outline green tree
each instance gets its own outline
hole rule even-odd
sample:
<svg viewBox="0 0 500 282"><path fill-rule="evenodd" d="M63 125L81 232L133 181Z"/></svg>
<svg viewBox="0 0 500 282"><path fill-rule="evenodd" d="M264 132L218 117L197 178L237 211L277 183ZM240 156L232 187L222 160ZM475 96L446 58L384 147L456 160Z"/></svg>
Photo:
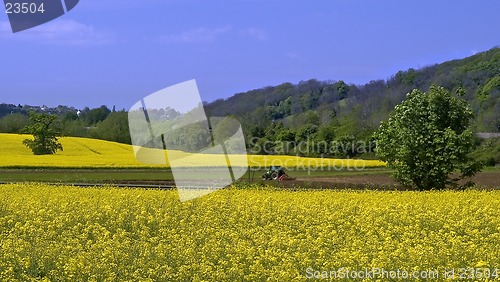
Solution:
<svg viewBox="0 0 500 282"><path fill-rule="evenodd" d="M62 132L61 132L63 136L84 137L92 137L90 136L90 132L88 129L85 125L83 121L79 120L73 120L69 121L63 121L62 128Z"/></svg>
<svg viewBox="0 0 500 282"><path fill-rule="evenodd" d="M5 133L19 133L29 124L29 120L28 117L22 114L18 113L13 113L15 114L10 114L2 118L0 118L0 132Z"/></svg>
<svg viewBox="0 0 500 282"><path fill-rule="evenodd" d="M374 135L377 145L377 155L395 170L394 176L403 184L413 186L420 190L441 189L448 184L456 184L447 177L456 170L461 170L461 178L473 176L480 169L480 165L472 160L468 155L475 148L473 134L469 128L473 117L472 111L466 101L452 96L448 91L441 87L431 86L427 94L418 90L413 90L402 103L396 106L388 121L381 123L380 127Z"/></svg>
<svg viewBox="0 0 500 282"><path fill-rule="evenodd" d="M128 113L124 111L118 112L113 112L103 121L97 124L96 128L92 132L91 136L95 138L127 144L131 144L130 134L128 120Z"/></svg>
<svg viewBox="0 0 500 282"><path fill-rule="evenodd" d="M340 99L344 99L347 98L348 94L350 90L349 86L343 81L341 80L334 84L334 87L337 91L340 98Z"/></svg>
<svg viewBox="0 0 500 282"><path fill-rule="evenodd" d="M289 128L283 127L276 134L276 145L275 149L277 154L290 154L294 148L296 144L295 143L295 132Z"/></svg>
<svg viewBox="0 0 500 282"><path fill-rule="evenodd" d="M33 135L34 140L28 139L23 140L23 144L32 150L35 155L39 155L54 154L58 150L64 150L57 138L60 134L55 128L54 124L58 117L54 115L43 113L30 112L29 115L30 123L24 130L24 132Z"/></svg>
<svg viewBox="0 0 500 282"><path fill-rule="evenodd" d="M111 112L105 105L100 106L102 107L92 109L87 111L85 109L83 112L82 117L88 126L92 126L96 124L105 120Z"/></svg>
<svg viewBox="0 0 500 282"><path fill-rule="evenodd" d="M356 156L364 152L363 142L359 142L357 138L353 135L343 135L333 142L334 147L332 148L335 156L342 158L351 158Z"/></svg>

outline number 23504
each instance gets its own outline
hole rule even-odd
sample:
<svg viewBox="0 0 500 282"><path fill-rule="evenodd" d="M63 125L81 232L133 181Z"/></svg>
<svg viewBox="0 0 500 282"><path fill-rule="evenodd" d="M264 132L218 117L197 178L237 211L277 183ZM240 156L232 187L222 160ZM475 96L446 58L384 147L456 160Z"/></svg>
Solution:
<svg viewBox="0 0 500 282"><path fill-rule="evenodd" d="M28 14L43 13L45 12L43 3L38 4L36 3L6 3L5 5L7 14Z"/></svg>

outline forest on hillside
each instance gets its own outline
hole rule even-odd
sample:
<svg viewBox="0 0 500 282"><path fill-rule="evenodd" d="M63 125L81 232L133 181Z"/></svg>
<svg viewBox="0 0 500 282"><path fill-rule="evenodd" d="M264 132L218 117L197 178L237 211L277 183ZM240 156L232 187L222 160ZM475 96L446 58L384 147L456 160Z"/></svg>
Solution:
<svg viewBox="0 0 500 282"><path fill-rule="evenodd" d="M387 79L371 81L363 85L349 84L341 80L335 81L320 81L312 79L293 84L288 82L277 86L271 86L236 94L230 98L217 100L204 105L208 116L215 117L231 116L239 120L242 124L249 151L256 154L285 154L311 156L342 157L355 158L361 155L365 158L372 158L374 145L371 138L381 121L386 120L396 105L400 103L411 90L416 89L427 91L432 84L442 86L453 93L464 92L463 98L469 102L475 115L473 127L474 132L500 132L500 48L496 47L488 51L477 54L467 58L399 72ZM0 104L0 132L9 133L20 133L29 122L27 115L28 111L46 112L58 115L59 121L57 125L64 136L88 137L124 143L131 143L126 110L117 111L104 106L92 109L87 108L79 110L61 105L55 108ZM490 154L490 163L500 163L500 141L483 141L483 151L476 154L484 156L487 150ZM299 149L298 144L307 144ZM327 144L320 147L316 144Z"/></svg>

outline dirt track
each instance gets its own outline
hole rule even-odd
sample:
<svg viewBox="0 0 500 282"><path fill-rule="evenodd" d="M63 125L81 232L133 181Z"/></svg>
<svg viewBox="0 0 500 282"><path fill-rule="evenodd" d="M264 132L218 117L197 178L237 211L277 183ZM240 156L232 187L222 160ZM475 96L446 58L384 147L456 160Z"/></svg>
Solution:
<svg viewBox="0 0 500 282"><path fill-rule="evenodd" d="M388 174L372 174L370 175L334 176L330 177L307 177L284 181L255 181L258 183L277 185L284 188L300 188L323 189L367 189L390 190L409 190L406 188L402 187ZM479 187L486 188L500 188L500 173L496 172L482 172L471 180ZM176 186L173 180L165 181L149 181L139 180L137 181L111 181L115 184L132 184L137 185L144 184L153 185ZM246 182L245 180L241 180L242 182Z"/></svg>
<svg viewBox="0 0 500 282"><path fill-rule="evenodd" d="M299 178L288 183L283 182L284 187L293 187L302 185L306 187L323 188L366 188L389 189L391 190L396 189L401 190L400 185L388 174L378 174L374 175L361 175L349 176L321 177ZM500 188L500 173L496 172L481 172L471 179L477 186L487 188Z"/></svg>

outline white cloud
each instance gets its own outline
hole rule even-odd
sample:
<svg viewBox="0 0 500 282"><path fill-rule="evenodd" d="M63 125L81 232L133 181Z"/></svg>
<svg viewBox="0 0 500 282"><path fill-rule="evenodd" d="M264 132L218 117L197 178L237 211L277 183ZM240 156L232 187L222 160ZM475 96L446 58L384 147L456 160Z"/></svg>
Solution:
<svg viewBox="0 0 500 282"><path fill-rule="evenodd" d="M221 36L229 32L233 29L229 26L224 27L213 28L201 27L181 32L182 33L163 36L158 37L155 41L157 42L180 43L188 43L209 42L213 42L217 40Z"/></svg>
<svg viewBox="0 0 500 282"><path fill-rule="evenodd" d="M84 24L73 20L62 19L58 19L18 33L12 33L10 26L8 22L0 22L0 39L3 41L37 41L45 44L68 45L78 46L85 45L98 45L110 43L114 41L114 37L112 34L96 30L93 26Z"/></svg>
<svg viewBox="0 0 500 282"><path fill-rule="evenodd" d="M242 35L250 37L256 39L260 41L264 41L268 39L268 35L266 31L264 30L253 27L251 27L246 29L245 29L240 32Z"/></svg>

